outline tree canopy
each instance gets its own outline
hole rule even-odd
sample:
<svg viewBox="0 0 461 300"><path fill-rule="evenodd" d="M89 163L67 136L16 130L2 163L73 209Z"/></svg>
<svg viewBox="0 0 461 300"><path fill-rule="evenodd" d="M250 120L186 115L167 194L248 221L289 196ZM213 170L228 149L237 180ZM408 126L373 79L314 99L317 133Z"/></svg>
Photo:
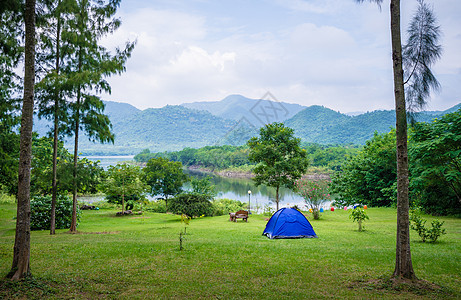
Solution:
<svg viewBox="0 0 461 300"><path fill-rule="evenodd" d="M374 137L368 141L362 150L360 150L356 156L350 158L346 163L342 165L341 170L333 175L331 187L332 193L336 194L335 203L342 205L352 205L358 203L365 204L369 206L388 206L395 205L396 201L395 195L396 171L395 130L385 134L381 134L375 133Z"/></svg>
<svg viewBox="0 0 461 300"><path fill-rule="evenodd" d="M161 195L165 200L182 192L182 186L189 178L183 171L181 162L174 162L161 157L159 158L154 158L150 159L142 170L143 172L143 178L146 184L150 185L149 194L152 196L156 196Z"/></svg>
<svg viewBox="0 0 461 300"><path fill-rule="evenodd" d="M279 201L279 190L280 186L285 186L289 188L294 188L295 181L300 178L306 171L309 163L307 157L307 152L300 147L300 139L294 137L294 130L285 126L281 123L272 123L266 125L260 129L260 136L251 138L247 143L250 149L249 156L249 160L257 164L253 171L255 175L253 179L257 186L263 184L276 188L276 205L278 211Z"/></svg>
<svg viewBox="0 0 461 300"><path fill-rule="evenodd" d="M132 165L126 164L118 164L115 166L110 166L107 172L107 179L103 186L106 195L113 196L121 197L122 201L122 213L125 208L125 196L137 196L138 199L143 197L145 193L148 189L148 187L145 183L141 181L142 173L140 167Z"/></svg>
<svg viewBox="0 0 461 300"><path fill-rule="evenodd" d="M410 139L411 145L409 152L410 156L411 178L410 185L412 198L416 205L419 205L426 213L437 214L461 214L461 109L456 112L444 116L429 123L416 123Z"/></svg>
<svg viewBox="0 0 461 300"><path fill-rule="evenodd" d="M459 215L461 211L461 202L460 198L461 182L461 109L453 113L446 115L429 123L415 123L410 131L409 142L410 190L410 198L412 205L420 207L424 212L436 215ZM342 170L334 175L332 179L332 192L336 194L335 202L341 205L350 205L358 203L370 206L392 206L396 204L396 177L395 130L385 134L376 134L356 156L352 157L342 166Z"/></svg>

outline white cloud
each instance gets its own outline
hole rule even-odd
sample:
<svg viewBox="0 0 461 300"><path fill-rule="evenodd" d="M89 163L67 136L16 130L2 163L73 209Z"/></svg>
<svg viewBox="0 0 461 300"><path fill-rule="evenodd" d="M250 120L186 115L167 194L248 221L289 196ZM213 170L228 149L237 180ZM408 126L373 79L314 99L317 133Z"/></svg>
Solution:
<svg viewBox="0 0 461 300"><path fill-rule="evenodd" d="M214 15L208 11L157 10L150 8L121 14L123 24L117 33L105 40L105 44L111 47L122 44L125 40L137 38L138 42L124 74L110 79L113 91L112 95L106 99L128 102L140 108L159 107L169 104L207 100L219 100L230 94L240 93L247 97L258 98L270 91L279 99L306 105L319 104L344 112L358 110L388 109L393 107L392 76L389 24L389 13L384 4L381 13L375 5L359 5L341 0L289 1L276 1L280 10L287 6L297 14L292 17L299 21L270 19L271 30L266 30L266 26L259 26L260 30L247 30L250 25L236 22L230 13L225 15ZM450 26L444 36L444 59L436 67L437 72L460 77L461 61L458 54L461 44L459 21L451 10L444 10L444 23ZM403 13L409 21L410 8L409 4ZM221 18L222 22L208 22Z"/></svg>
<svg viewBox="0 0 461 300"><path fill-rule="evenodd" d="M211 73L220 72L225 72L225 65L232 65L235 61L236 54L232 52L228 52L221 54L218 50L211 54L210 54L205 50L196 46L189 46L178 56L173 59L171 59L167 68L167 72L174 76L175 75L189 75L192 73L207 73L211 71Z"/></svg>
<svg viewBox="0 0 461 300"><path fill-rule="evenodd" d="M318 14L332 14L342 7L344 6L344 0L275 0L279 5L285 7L294 11L303 12L313 13Z"/></svg>

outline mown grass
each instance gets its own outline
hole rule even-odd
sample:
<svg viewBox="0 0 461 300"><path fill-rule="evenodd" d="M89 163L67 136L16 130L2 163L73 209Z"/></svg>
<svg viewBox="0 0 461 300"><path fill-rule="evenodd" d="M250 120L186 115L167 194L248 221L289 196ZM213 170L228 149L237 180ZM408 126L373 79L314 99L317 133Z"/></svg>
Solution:
<svg viewBox="0 0 461 300"><path fill-rule="evenodd" d="M367 210L370 220L365 223L365 232L357 232L357 224L350 221L347 212L340 210L324 213L321 220L311 222L319 239L271 240L261 236L266 223L265 216L253 215L248 222L229 222L227 216L193 219L188 227L183 251L179 251L179 233L185 226L177 215L145 213L144 217L115 217L115 210L85 211L78 229L81 234L71 235L65 230L58 230L54 237L46 231L33 231L31 238L31 268L34 278L16 284L2 278L0 282L0 298L73 298L82 299L105 298L127 298L134 299L157 298L195 299L224 298L278 299L335 298L415 299L444 298L461 298L461 219L443 218L447 232L436 244L421 243L416 233L411 236L413 264L417 276L442 288L395 288L387 284L394 267L396 214L394 209L371 209ZM13 203L2 203L0 207L0 277L4 278L10 268L14 241L15 207Z"/></svg>

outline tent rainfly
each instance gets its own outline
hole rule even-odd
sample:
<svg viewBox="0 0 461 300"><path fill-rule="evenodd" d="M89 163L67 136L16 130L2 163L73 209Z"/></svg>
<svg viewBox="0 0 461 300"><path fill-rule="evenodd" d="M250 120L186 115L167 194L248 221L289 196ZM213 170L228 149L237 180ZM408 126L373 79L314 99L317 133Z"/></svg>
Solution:
<svg viewBox="0 0 461 300"><path fill-rule="evenodd" d="M264 235L271 239L278 239L301 238L318 238L312 227L310 223L304 215L299 211L295 209L291 208L283 208L276 211L268 222L264 231L263 234Z"/></svg>

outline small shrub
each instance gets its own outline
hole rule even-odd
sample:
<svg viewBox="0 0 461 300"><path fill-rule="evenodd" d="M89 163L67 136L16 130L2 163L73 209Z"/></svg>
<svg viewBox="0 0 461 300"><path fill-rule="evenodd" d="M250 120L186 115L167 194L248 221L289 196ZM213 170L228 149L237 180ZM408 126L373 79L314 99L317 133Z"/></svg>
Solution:
<svg viewBox="0 0 461 300"><path fill-rule="evenodd" d="M162 213L166 213L166 204L165 200L157 200L155 201L149 201L147 205L145 206L145 210L150 211L148 212Z"/></svg>
<svg viewBox="0 0 461 300"><path fill-rule="evenodd" d="M37 196L32 199L31 204L31 218L30 222L31 230L46 230L50 229L50 222L51 206L52 196ZM56 229L62 229L69 228L71 224L72 216L72 200L69 196L59 195L56 200L55 223ZM77 224L80 219L81 211L77 205Z"/></svg>
<svg viewBox="0 0 461 300"><path fill-rule="evenodd" d="M352 222L357 222L359 227L358 231L361 232L364 227L362 226L362 222L369 218L364 209L360 207L357 207L352 210L350 216L348 217L354 221Z"/></svg>
<svg viewBox="0 0 461 300"><path fill-rule="evenodd" d="M431 228L427 230L429 236L429 240L434 243L435 243L440 236L444 234L446 234L446 230L441 228L442 227L444 223L443 220L441 223L439 220L435 220L431 222Z"/></svg>
<svg viewBox="0 0 461 300"><path fill-rule="evenodd" d="M423 242L429 241L435 243L440 236L446 233L445 229L442 229L444 222L440 222L439 220L435 220L431 222L431 228L427 229L425 226L426 220L422 219L419 210L414 210L410 212L411 229L415 230L418 234Z"/></svg>
<svg viewBox="0 0 461 300"><path fill-rule="evenodd" d="M213 216L216 216L225 215L231 212L236 212L246 207L246 204L240 201L229 199L217 199L212 202L213 206Z"/></svg>
<svg viewBox="0 0 461 300"><path fill-rule="evenodd" d="M270 205L266 204L265 204L264 208L263 215L268 216L272 216L275 211L274 210Z"/></svg>
<svg viewBox="0 0 461 300"><path fill-rule="evenodd" d="M15 203L16 199L15 196L9 195L5 193L1 190L1 186L0 185L0 204L6 204Z"/></svg>
<svg viewBox="0 0 461 300"><path fill-rule="evenodd" d="M329 181L312 181L305 179L301 179L296 182L296 190L299 195L303 197L307 207L311 209L315 220L318 220L320 217L320 209L322 205L331 200L331 196L329 192Z"/></svg>
<svg viewBox="0 0 461 300"><path fill-rule="evenodd" d="M213 212L213 207L207 196L195 193L183 193L178 195L170 200L169 199L168 210L175 214L179 215L184 214L192 218L202 216L212 216Z"/></svg>
<svg viewBox="0 0 461 300"><path fill-rule="evenodd" d="M125 206L125 210L132 210L134 206L134 203L141 200L141 197L138 195L126 195L124 196ZM105 197L108 203L116 204L121 205L122 203L122 196L120 195L106 195L106 197Z"/></svg>

